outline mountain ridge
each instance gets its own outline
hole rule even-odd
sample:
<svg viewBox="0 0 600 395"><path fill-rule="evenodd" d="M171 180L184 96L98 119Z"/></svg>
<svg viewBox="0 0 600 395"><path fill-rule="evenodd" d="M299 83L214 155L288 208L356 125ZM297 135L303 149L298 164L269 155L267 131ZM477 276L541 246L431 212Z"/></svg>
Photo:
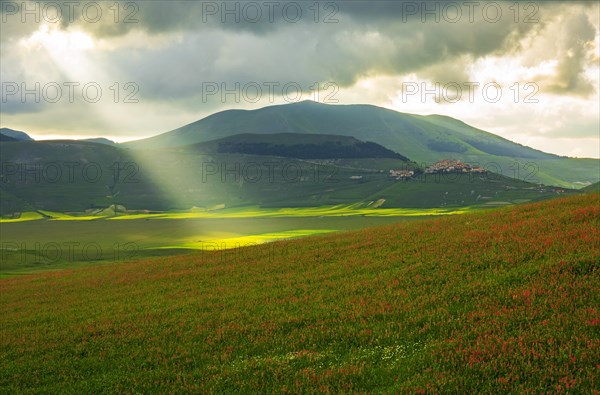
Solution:
<svg viewBox="0 0 600 395"><path fill-rule="evenodd" d="M569 187L600 181L599 159L565 158L516 143L494 134L474 127L452 117L437 115L419 115L404 113L367 104L330 105L308 101L295 103L275 105L252 110L227 110L219 112L165 133L145 139L124 143L124 147L138 149L173 147L199 143L235 135L248 133L269 135L278 133L331 134L351 136L363 141L371 141L422 164L430 164L445 158L452 158L483 167L510 177L521 178L526 174L530 182Z"/></svg>
<svg viewBox="0 0 600 395"><path fill-rule="evenodd" d="M34 141L34 139L30 137L26 132L20 131L8 128L0 128L0 134L7 137L11 138L17 141ZM3 140L6 141L11 141L9 140Z"/></svg>
<svg viewBox="0 0 600 395"><path fill-rule="evenodd" d="M446 124L450 122L474 130L487 136L516 146L523 147L541 154L549 158L559 158L559 156L519 144L492 133L474 127L458 119L445 115L434 114L426 115L410 114L368 104L354 104L332 105L307 100L296 103L280 104L250 110L244 109L229 109L215 113L167 132L143 139L131 141L123 144L132 147L148 147L165 144L188 145L189 141L180 143L176 141L172 142L159 140L165 140L178 134L184 139L190 135L197 139L202 138L196 134L205 130L198 130L203 127L203 123L208 123L225 118L236 118L240 116L246 116L250 117L279 110L287 110L292 113L298 110L309 111L323 111L327 110L336 111L343 109L359 109L378 112L379 116L387 115L407 117L407 121L429 120L433 119L437 120L442 119ZM285 119L288 130L273 131L272 129L258 133L308 133L306 129L302 130L297 126L290 126L289 119ZM229 135L253 133L247 129L252 129L263 125L239 125L240 130L231 127L225 132ZM349 135L343 132L329 132L320 131L312 133L321 134L332 134ZM390 131L396 128L383 124L377 126ZM351 136L367 142L366 138L351 134ZM193 143L206 141L193 141Z"/></svg>

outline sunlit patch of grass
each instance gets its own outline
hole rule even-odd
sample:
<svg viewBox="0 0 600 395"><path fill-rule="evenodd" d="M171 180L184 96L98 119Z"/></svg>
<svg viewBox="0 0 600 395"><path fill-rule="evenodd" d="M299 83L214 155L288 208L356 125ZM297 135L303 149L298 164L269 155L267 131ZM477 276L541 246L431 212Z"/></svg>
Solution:
<svg viewBox="0 0 600 395"><path fill-rule="evenodd" d="M16 222L42 219L44 214L51 220L71 221L96 220L102 219L107 220L171 219L226 218L266 218L289 217L327 217L356 216L383 217L401 216L406 217L455 215L473 211L477 209L472 207L460 208L436 208L424 209L402 208L378 208L366 207L362 202L357 204L311 207L273 208L265 208L254 206L215 210L202 210L194 209L187 211L174 211L159 213L137 213L117 215L77 215L46 211L40 211L43 215L35 212L23 213L19 219L2 219L1 222Z"/></svg>
<svg viewBox="0 0 600 395"><path fill-rule="evenodd" d="M372 216L376 217L391 216L436 216L461 214L473 211L473 208L447 209L438 208L424 209L400 208L370 208L362 207L362 203L353 205L343 205L312 207L286 208L262 208L257 206L209 211L177 212L170 212L150 214L136 214L116 216L107 218L113 220L156 219L185 219L208 218L265 218L288 217L303 217Z"/></svg>
<svg viewBox="0 0 600 395"><path fill-rule="evenodd" d="M51 220L66 221L82 221L97 220L105 217L101 216L87 215L74 215L63 213L58 212L44 211L40 210L40 214L41 213L46 216Z"/></svg>
<svg viewBox="0 0 600 395"><path fill-rule="evenodd" d="M19 222L28 221L39 220L45 218L40 213L36 212L22 212L19 218L0 218L0 223L6 223Z"/></svg>
<svg viewBox="0 0 600 395"><path fill-rule="evenodd" d="M137 213L135 214L127 214L114 216L106 217L107 220L125 220L146 219L150 219L169 218L173 218L175 217L170 217L168 213Z"/></svg>
<svg viewBox="0 0 600 395"><path fill-rule="evenodd" d="M253 235L249 235L227 238L210 238L210 239L187 242L179 244L160 247L162 249L183 249L206 250L221 250L245 247L276 241L328 233L335 232L336 230L311 229L313 230L294 230L278 232Z"/></svg>

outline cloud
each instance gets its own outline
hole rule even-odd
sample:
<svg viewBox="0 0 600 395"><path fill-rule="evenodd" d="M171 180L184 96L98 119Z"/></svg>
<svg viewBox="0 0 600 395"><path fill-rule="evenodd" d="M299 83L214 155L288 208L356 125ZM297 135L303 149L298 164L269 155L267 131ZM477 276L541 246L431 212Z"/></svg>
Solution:
<svg viewBox="0 0 600 395"><path fill-rule="evenodd" d="M332 81L341 87L350 86L362 78L377 75L392 76L412 72L443 82L468 80L468 64L472 59L490 54L504 51L506 41L526 30L509 21L493 24L483 21L472 24L423 24L420 19L406 21L390 21L388 25L373 26L371 22L345 17L336 24L286 24L266 35L257 35L252 32L202 27L199 31L188 32L169 46L137 48L132 52L128 46L118 47L106 55L118 72L135 77L149 97L178 98L197 94L205 82L245 83L274 81L297 82L306 90L316 82Z"/></svg>
<svg viewBox="0 0 600 395"><path fill-rule="evenodd" d="M587 96L595 92L595 88L590 80L587 79L584 74L586 65L592 59L593 45L596 34L596 30L585 13L579 13L565 18L561 30L560 39L557 43L558 61L556 68L556 74L548 81L546 81L546 87L550 92L575 94L576 95Z"/></svg>
<svg viewBox="0 0 600 395"><path fill-rule="evenodd" d="M515 2L429 2L395 1L307 2L288 1L268 2L156 1L84 2L70 8L67 2L41 1L39 7L43 22L56 4L61 6L59 23L63 29L83 29L105 44L100 47L112 49L108 55L116 57L121 74L154 74L156 79L147 83L149 94L160 91L170 97L170 92L181 88L180 96L199 88L193 80L200 74L213 82L215 73L223 81L271 81L270 77L301 83L333 81L340 86L350 86L363 77L378 75L390 76L414 72L421 76L442 82L467 80L469 63L487 55L509 55L522 50L527 38L534 37L569 7L551 2L532 3L523 1L515 15ZM561 57L554 82L548 84L552 92L584 91L590 87L580 75L587 61L586 55L589 36L597 30L585 17L587 10L595 10L585 5L574 5L581 10L581 21L573 20L563 35L576 38L561 40ZM15 14L7 16L11 33L17 27ZM124 61L124 54L133 55L131 62ZM187 78L188 83L179 82L179 78ZM27 29L36 28L27 22ZM582 38L586 40L583 45L578 40Z"/></svg>
<svg viewBox="0 0 600 395"><path fill-rule="evenodd" d="M463 83L472 81L470 70L472 62L471 56L464 56L462 57L456 57L444 62L440 62L422 69L419 73L420 75L434 83L438 83L444 85L454 83L461 85Z"/></svg>

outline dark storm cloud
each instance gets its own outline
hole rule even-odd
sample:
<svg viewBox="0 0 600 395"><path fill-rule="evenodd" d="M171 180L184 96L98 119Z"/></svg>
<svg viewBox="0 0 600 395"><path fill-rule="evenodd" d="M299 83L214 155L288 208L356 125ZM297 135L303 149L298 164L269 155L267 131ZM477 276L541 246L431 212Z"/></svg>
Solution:
<svg viewBox="0 0 600 395"><path fill-rule="evenodd" d="M203 83L225 83L228 88L253 82L262 83L274 81L295 82L306 90L316 82L333 82L341 87L348 86L364 76L389 75L416 72L439 82L466 81L465 64L475 58L489 54L500 54L513 51L520 38L540 25L533 23L515 23L511 17L501 18L493 24L481 17L459 23L423 23L420 17L403 18L402 14L394 15L394 11L402 12L402 5L396 2L370 3L352 2L352 6L342 3L337 14L338 23L316 23L312 20L302 20L297 23L280 23L268 34L256 34L252 31L206 28L190 31L174 45L136 50L133 54L127 49L109 54L113 67L135 77L140 84L142 93L149 98L171 99L202 94ZM172 25L170 16L163 21L162 29ZM372 10L365 18L361 13L364 7ZM147 15L155 15L156 9L146 8Z"/></svg>
<svg viewBox="0 0 600 395"><path fill-rule="evenodd" d="M118 35L134 29L141 29L151 33L160 33L185 30L197 30L216 27L227 29L265 33L289 24L304 23L308 24L333 23L344 23L350 18L359 23L371 23L408 22L412 21L461 23L482 20L494 23L498 10L502 20L513 20L518 22L539 20L539 9L560 8L565 4L554 1L392 1L274 1L176 1L156 0L134 1L129 0L109 1L58 1L54 0L26 1L0 0L3 22L12 19L31 21L37 13L42 22L58 22L64 27L74 24L102 35ZM570 5L594 6L592 1L570 1ZM23 16L23 9L29 10L29 15Z"/></svg>
<svg viewBox="0 0 600 395"><path fill-rule="evenodd" d="M126 50L109 54L121 70L135 70L136 77L149 97L174 97L196 93L205 82L238 82L243 85L248 82L291 81L298 82L305 90L314 82L332 81L341 87L351 85L361 77L381 74L390 75L419 71L441 82L466 79L463 62L489 54L499 54L513 50L519 39L533 29L539 28L538 23L515 23L503 4L504 16L492 22L481 13L474 12L472 18L466 13L455 23L446 22L440 14L440 22L431 20L424 23L418 9L409 7L418 3L398 2L321 2L316 9L313 2L278 2L279 6L273 8L273 18L266 16L256 23L250 23L242 16L239 23L234 23L234 17L225 15L225 24L218 13L225 11L211 9L207 4L225 8L222 2L186 3L187 7L177 7L175 2L150 2L140 3L139 24L130 24L128 28L144 29L154 34L163 34L169 31L188 31L184 38L168 47L141 49L133 55ZM302 16L294 23L290 22L298 13L292 14L290 4L302 4ZM441 13L443 3L435 3ZM102 29L94 25L96 34Z"/></svg>
<svg viewBox="0 0 600 395"><path fill-rule="evenodd" d="M45 8L52 19L51 5L61 5L60 24L65 28L72 25L108 41L118 42L134 31L146 32L148 46L132 50L127 46L105 53L104 60L113 74L140 82L141 94L150 99L182 99L200 94L204 83L238 83L279 81L299 83L305 90L315 82L331 81L342 87L351 85L364 76L414 74L438 82L463 82L468 79L467 66L475 60L488 55L504 56L518 52L523 38L538 34L568 7L598 7L594 2L488 2L324 1L320 2L284 1L225 2L221 1L151 1L95 2L82 1L72 9L64 2L37 1L41 14ZM588 57L587 43L594 39L595 29L583 14L564 33L575 37L561 41L556 77L547 83L549 93L589 93L590 86L583 76ZM4 14L3 41L23 34L23 30L35 31L38 26L29 22L22 25L18 12L3 5ZM153 46L153 38L169 36L175 37L167 45ZM97 5L101 8L99 19Z"/></svg>

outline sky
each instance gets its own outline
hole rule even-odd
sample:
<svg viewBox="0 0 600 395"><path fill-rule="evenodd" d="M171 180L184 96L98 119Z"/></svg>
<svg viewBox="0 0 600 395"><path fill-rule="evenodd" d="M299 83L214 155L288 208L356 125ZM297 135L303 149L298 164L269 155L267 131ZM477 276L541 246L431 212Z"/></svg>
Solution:
<svg viewBox="0 0 600 395"><path fill-rule="evenodd" d="M235 108L251 109L309 99L330 104L367 103L407 113L447 115L519 143L556 154L577 157L600 157L600 37L600 10L598 1L509 1L438 1L245 1L0 1L0 68L1 91L0 126L25 131L36 139L105 137L119 142L147 137L169 131L219 111Z"/></svg>

